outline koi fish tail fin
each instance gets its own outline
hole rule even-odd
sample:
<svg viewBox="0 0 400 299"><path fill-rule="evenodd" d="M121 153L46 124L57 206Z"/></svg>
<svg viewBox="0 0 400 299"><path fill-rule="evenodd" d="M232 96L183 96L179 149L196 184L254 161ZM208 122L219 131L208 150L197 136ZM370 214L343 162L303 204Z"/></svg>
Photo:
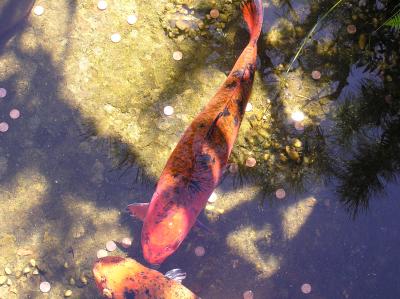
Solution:
<svg viewBox="0 0 400 299"><path fill-rule="evenodd" d="M263 19L263 11L262 0L243 0L241 4L242 14L243 12L243 17L249 29L250 33L250 40L254 42L258 40L261 31Z"/></svg>

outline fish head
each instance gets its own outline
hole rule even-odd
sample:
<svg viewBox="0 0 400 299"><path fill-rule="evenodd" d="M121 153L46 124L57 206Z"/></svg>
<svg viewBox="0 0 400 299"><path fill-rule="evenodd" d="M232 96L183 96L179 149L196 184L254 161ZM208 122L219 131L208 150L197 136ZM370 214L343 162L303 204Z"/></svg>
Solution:
<svg viewBox="0 0 400 299"><path fill-rule="evenodd" d="M128 281L129 283L129 278L136 275L135 270L134 263L132 267L132 261L134 260L116 256L107 256L96 261L93 267L93 272L96 285L100 292L104 298L115 298L119 294L123 294L129 288Z"/></svg>
<svg viewBox="0 0 400 299"><path fill-rule="evenodd" d="M142 230L142 245L143 255L147 262L158 265L164 262L166 258L175 252L190 230L195 220L190 217L183 209L181 209L160 217L153 219L151 217L147 217Z"/></svg>

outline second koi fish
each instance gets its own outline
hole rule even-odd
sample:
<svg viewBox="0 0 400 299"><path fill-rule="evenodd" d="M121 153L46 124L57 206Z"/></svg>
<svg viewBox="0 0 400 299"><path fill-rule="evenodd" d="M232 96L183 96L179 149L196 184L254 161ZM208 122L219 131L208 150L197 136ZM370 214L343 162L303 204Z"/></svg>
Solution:
<svg viewBox="0 0 400 299"><path fill-rule="evenodd" d="M219 89L216 94L197 116L186 130L169 158L157 184L156 190L149 204L130 204L128 209L132 215L143 219L141 241L144 257L149 263L160 264L178 248L193 226L199 214L205 206L209 197L220 181L222 173L226 166L240 127L251 91L256 67L257 43L261 30L263 19L262 0L249 0L242 3L242 13L250 32L250 41L239 57L223 85Z"/></svg>

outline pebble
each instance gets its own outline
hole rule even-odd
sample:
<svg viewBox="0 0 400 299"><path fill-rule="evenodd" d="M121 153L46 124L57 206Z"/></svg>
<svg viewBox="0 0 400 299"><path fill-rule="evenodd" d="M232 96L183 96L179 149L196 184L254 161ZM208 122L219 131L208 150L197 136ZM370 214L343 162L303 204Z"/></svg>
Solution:
<svg viewBox="0 0 400 299"><path fill-rule="evenodd" d="M106 1L101 0L100 2L99 0L97 5L98 9L103 10L105 10L106 9L108 5Z"/></svg>
<svg viewBox="0 0 400 299"><path fill-rule="evenodd" d="M246 112L249 112L253 110L253 105L251 103L247 103L246 107L245 111L246 109Z"/></svg>
<svg viewBox="0 0 400 299"><path fill-rule="evenodd" d="M129 248L132 244L132 239L131 239L127 237L126 237L122 239L121 243L122 247L127 248Z"/></svg>
<svg viewBox="0 0 400 299"><path fill-rule="evenodd" d="M173 59L177 61L181 60L183 57L183 53L179 51L175 51L174 53L173 51Z"/></svg>
<svg viewBox="0 0 400 299"><path fill-rule="evenodd" d="M255 158L253 157L249 157L247 158L245 163L247 167L254 167L256 164L257 163Z"/></svg>
<svg viewBox="0 0 400 299"><path fill-rule="evenodd" d="M107 251L111 252L116 250L117 246L115 242L111 240L106 243L106 247Z"/></svg>
<svg viewBox="0 0 400 299"><path fill-rule="evenodd" d="M8 131L9 127L8 123L5 122L1 122L0 125L0 132L1 132L3 133Z"/></svg>
<svg viewBox="0 0 400 299"><path fill-rule="evenodd" d="M174 108L171 106L165 106L163 110L163 111L165 115L170 116L174 113Z"/></svg>
<svg viewBox="0 0 400 299"><path fill-rule="evenodd" d="M41 16L44 12L44 7L37 5L39 6L35 6L33 10L34 14L38 16Z"/></svg>
<svg viewBox="0 0 400 299"><path fill-rule="evenodd" d="M213 205L207 204L205 208L207 211L213 211L215 208Z"/></svg>
<svg viewBox="0 0 400 299"><path fill-rule="evenodd" d="M306 283L305 283L301 286L301 290L304 294L308 294L310 293L312 289L310 284Z"/></svg>
<svg viewBox="0 0 400 299"><path fill-rule="evenodd" d="M23 269L23 273L26 274L30 273L31 271L32 270L28 267L26 267Z"/></svg>
<svg viewBox="0 0 400 299"><path fill-rule="evenodd" d="M197 246L194 251L196 256L200 257L205 255L205 248L202 246Z"/></svg>
<svg viewBox="0 0 400 299"><path fill-rule="evenodd" d="M314 80L318 80L321 79L321 72L317 70L313 70L315 71L312 71L311 75Z"/></svg>
<svg viewBox="0 0 400 299"><path fill-rule="evenodd" d="M7 284L9 286L13 285L12 284L12 282L10 278L8 278L7 281L6 285Z"/></svg>
<svg viewBox="0 0 400 299"><path fill-rule="evenodd" d="M351 24L347 26L347 32L350 34L355 34L357 31L357 29L355 25Z"/></svg>
<svg viewBox="0 0 400 299"><path fill-rule="evenodd" d="M304 113L300 111L294 111L291 115L291 117L294 121L299 122L303 121L305 117Z"/></svg>
<svg viewBox="0 0 400 299"><path fill-rule="evenodd" d="M230 173L234 174L238 172L239 171L239 167L238 164L234 163L232 163L231 165L230 163L229 169Z"/></svg>
<svg viewBox="0 0 400 299"><path fill-rule="evenodd" d="M250 290L248 290L244 292L243 295L243 299L253 299L254 297L254 293Z"/></svg>
<svg viewBox="0 0 400 299"><path fill-rule="evenodd" d="M6 283L7 281L7 277L3 275L1 275L0 278L0 285L2 285Z"/></svg>
<svg viewBox="0 0 400 299"><path fill-rule="evenodd" d="M46 293L50 291L51 287L50 283L46 281L42 281L44 282L41 282L39 288L41 292Z"/></svg>
<svg viewBox="0 0 400 299"><path fill-rule="evenodd" d="M76 282L74 278L72 276L69 280L69 284L73 286L77 283Z"/></svg>
<svg viewBox="0 0 400 299"><path fill-rule="evenodd" d="M38 275L39 273L38 269L34 269L32 273L34 275Z"/></svg>
<svg viewBox="0 0 400 299"><path fill-rule="evenodd" d="M4 270L5 274L9 275L13 273L12 272L10 268L7 267L6 266Z"/></svg>
<svg viewBox="0 0 400 299"><path fill-rule="evenodd" d="M293 146L297 148L301 148L302 146L302 142L298 139L297 138L292 141Z"/></svg>
<svg viewBox="0 0 400 299"><path fill-rule="evenodd" d="M217 199L218 196L217 195L214 191L208 199L209 204L210 203L214 203Z"/></svg>
<svg viewBox="0 0 400 299"><path fill-rule="evenodd" d="M0 88L0 98L5 98L7 94L7 90L4 88Z"/></svg>
<svg viewBox="0 0 400 299"><path fill-rule="evenodd" d="M390 95L386 95L385 98L385 102L388 104L392 104L393 97L391 96L393 95L388 94Z"/></svg>
<svg viewBox="0 0 400 299"><path fill-rule="evenodd" d="M121 41L121 35L119 33L115 33L111 35L111 41L115 43L117 43Z"/></svg>
<svg viewBox="0 0 400 299"><path fill-rule="evenodd" d="M30 259L29 264L31 265L29 266L36 267L36 261L34 259Z"/></svg>
<svg viewBox="0 0 400 299"><path fill-rule="evenodd" d="M184 31L188 29L189 28L189 24L183 20L177 20L176 23L176 27L181 30Z"/></svg>
<svg viewBox="0 0 400 299"><path fill-rule="evenodd" d="M80 282L81 280L82 284L87 285L88 284L88 280L85 275L82 274L80 277Z"/></svg>
<svg viewBox="0 0 400 299"><path fill-rule="evenodd" d="M128 24L133 25L137 22L137 16L133 14L134 15L129 15L127 18L127 20Z"/></svg>
<svg viewBox="0 0 400 299"><path fill-rule="evenodd" d="M281 189L277 189L275 193L276 197L276 198L280 199L284 199L286 195L286 193L284 189L280 188Z"/></svg>
<svg viewBox="0 0 400 299"><path fill-rule="evenodd" d="M108 252L106 250L102 249L101 249L97 251L97 257L98 259L108 256Z"/></svg>
<svg viewBox="0 0 400 299"><path fill-rule="evenodd" d="M72 294L72 290L66 290L64 293L64 297L70 297Z"/></svg>
<svg viewBox="0 0 400 299"><path fill-rule="evenodd" d="M214 8L215 9L211 9L210 14L211 18L214 18L215 19L219 17L219 14L220 16L219 10Z"/></svg>

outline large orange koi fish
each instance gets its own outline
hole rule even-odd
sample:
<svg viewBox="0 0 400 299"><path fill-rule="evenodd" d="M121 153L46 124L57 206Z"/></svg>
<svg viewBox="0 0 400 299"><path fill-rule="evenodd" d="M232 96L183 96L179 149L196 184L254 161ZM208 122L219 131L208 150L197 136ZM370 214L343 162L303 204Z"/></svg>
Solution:
<svg viewBox="0 0 400 299"><path fill-rule="evenodd" d="M131 258L126 258L115 256L109 256L100 259L96 262L93 268L94 278L97 286L104 298L115 299L148 299L152 298L175 299L201 299L180 283L186 274L178 271L173 270L164 275L157 271L145 267Z"/></svg>
<svg viewBox="0 0 400 299"><path fill-rule="evenodd" d="M132 216L136 216L143 219L141 241L144 257L149 263L160 264L178 248L196 221L199 214L205 206L209 197L218 184L221 178L236 139L239 129L251 91L254 75L256 69L257 41L260 35L263 18L262 0L249 0L242 3L242 13L250 32L250 41L241 54L227 78L216 94L197 116L186 130L168 160L159 180L154 194L149 204L132 204L127 207Z"/></svg>

